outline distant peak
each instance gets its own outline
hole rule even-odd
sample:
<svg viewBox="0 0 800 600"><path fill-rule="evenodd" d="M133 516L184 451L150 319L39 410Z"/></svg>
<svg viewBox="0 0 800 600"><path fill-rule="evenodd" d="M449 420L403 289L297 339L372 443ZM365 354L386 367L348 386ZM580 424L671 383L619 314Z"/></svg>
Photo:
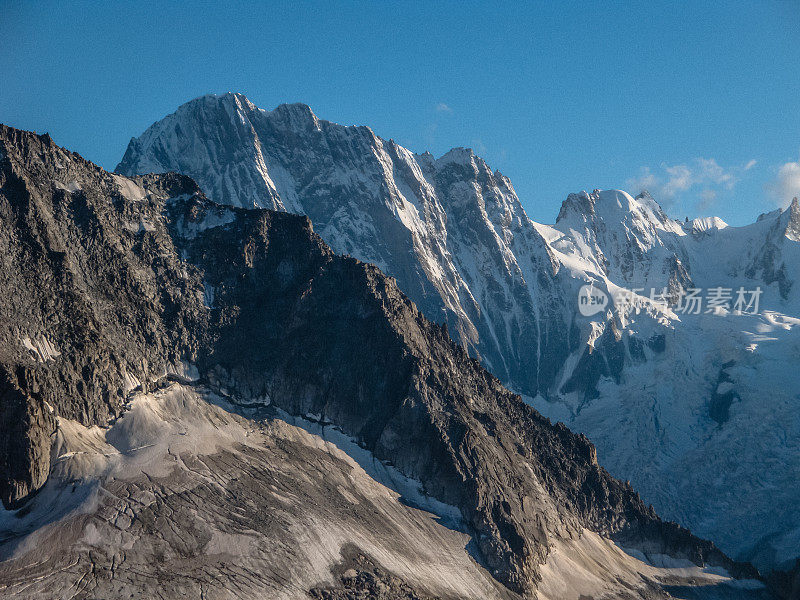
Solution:
<svg viewBox="0 0 800 600"><path fill-rule="evenodd" d="M656 202L652 195L650 194L648 190L644 189L646 190L643 190L637 195L635 197L636 200L642 200Z"/></svg>
<svg viewBox="0 0 800 600"><path fill-rule="evenodd" d="M576 214L588 217L595 214L595 204L597 197L594 193L590 195L585 190L578 193L570 193L562 203L556 222L557 223L569 217L570 214Z"/></svg>
<svg viewBox="0 0 800 600"><path fill-rule="evenodd" d="M630 212L641 202L649 204L650 200L655 203L649 195L645 196L641 194L635 199L622 190L603 190L595 189L590 193L584 190L578 193L571 193L562 204L558 220L566 217L568 213L575 212L585 215L592 215L605 207L605 212L612 208L616 211L620 210Z"/></svg>
<svg viewBox="0 0 800 600"><path fill-rule="evenodd" d="M690 221L688 221L683 225L684 229L692 233L706 233L727 228L729 224L717 217L703 217L701 218L696 218Z"/></svg>
<svg viewBox="0 0 800 600"><path fill-rule="evenodd" d="M424 153L414 155L417 161L423 168L430 169L434 168L436 161L435 157L428 151L422 152Z"/></svg>
<svg viewBox="0 0 800 600"><path fill-rule="evenodd" d="M659 204L645 191L634 197L622 190L603 190L595 189L590 193L585 191L569 194L567 198L562 204L556 223L568 218L573 215L589 219L598 217L607 222L621 222L627 219L628 215L637 215L652 223L670 228L674 226Z"/></svg>
<svg viewBox="0 0 800 600"><path fill-rule="evenodd" d="M795 197L787 210L789 216L787 222L785 236L791 240L800 242L800 204L797 197Z"/></svg>
<svg viewBox="0 0 800 600"><path fill-rule="evenodd" d="M309 106L303 103L284 103L276 107L271 114L280 121L288 125L292 128L298 127L319 129L320 120L318 118Z"/></svg>
<svg viewBox="0 0 800 600"><path fill-rule="evenodd" d="M246 107L249 109L257 109L254 103L251 102L244 94L232 92L228 92L221 97L224 99L230 101L232 101L241 107Z"/></svg>
<svg viewBox="0 0 800 600"><path fill-rule="evenodd" d="M447 164L453 163L465 165L472 164L475 158L475 154L471 148L458 147L453 148L436 160L436 164L439 166L443 166Z"/></svg>
<svg viewBox="0 0 800 600"><path fill-rule="evenodd" d="M300 116L311 118L317 118L310 106L304 103L297 102L295 103L283 103L275 108L275 112Z"/></svg>
<svg viewBox="0 0 800 600"><path fill-rule="evenodd" d="M211 93L200 96L184 103L178 110L184 107L188 107L200 105L215 104L226 104L254 108L255 106L245 95L237 92L227 92L223 94L217 94Z"/></svg>

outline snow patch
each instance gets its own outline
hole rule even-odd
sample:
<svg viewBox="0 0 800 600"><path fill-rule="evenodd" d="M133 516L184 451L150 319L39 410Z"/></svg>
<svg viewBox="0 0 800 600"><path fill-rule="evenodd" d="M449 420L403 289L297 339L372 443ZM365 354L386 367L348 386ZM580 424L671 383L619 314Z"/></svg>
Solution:
<svg viewBox="0 0 800 600"><path fill-rule="evenodd" d="M120 193L123 197L132 202L140 202L146 198L147 194L143 188L130 179L116 174L111 174L118 187Z"/></svg>
<svg viewBox="0 0 800 600"><path fill-rule="evenodd" d="M760 582L749 580L735 580L723 569L716 567L699 567L688 561L660 555L645 556L641 551L634 549L623 549L612 542L585 528L578 539L556 540L541 570L542 580L538 588L538 596L543 600L578 600L582 598L619 597L628 597L631 591L620 586L629 586L623 582L634 582L643 589L646 585L667 581L679 589L684 586L692 589L692 597L727 598L740 597L729 592L734 589L757 590L765 587Z"/></svg>
<svg viewBox="0 0 800 600"><path fill-rule="evenodd" d="M65 184L57 180L53 180L52 183L56 188L70 193L74 193L82 190L82 186L76 181L71 181Z"/></svg>
<svg viewBox="0 0 800 600"><path fill-rule="evenodd" d="M21 343L33 356L39 362L45 362L53 360L62 355L49 340L44 335L40 335L33 338L27 337L22 338Z"/></svg>

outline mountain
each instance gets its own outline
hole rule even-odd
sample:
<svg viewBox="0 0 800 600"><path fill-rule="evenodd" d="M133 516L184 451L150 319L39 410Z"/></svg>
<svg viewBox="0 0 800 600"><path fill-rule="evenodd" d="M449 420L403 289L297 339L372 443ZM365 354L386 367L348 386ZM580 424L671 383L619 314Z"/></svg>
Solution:
<svg viewBox="0 0 800 600"><path fill-rule="evenodd" d="M599 447L601 464L632 483L658 511L719 542L727 552L767 567L791 565L800 547L800 513L794 509L800 480L799 374L791 367L800 355L799 204L766 214L747 227L730 227L718 218L673 221L647 193L636 197L616 190L574 193L564 201L555 225L537 224L527 216L509 180L467 149L455 149L437 159L429 154L415 154L363 127L347 127L321 120L305 105L283 105L270 112L259 109L238 93L194 99L132 140L117 171L126 175L174 171L193 177L212 200L234 206L259 206L307 215L332 249L375 264L392 277L430 320L446 323L454 339L504 383L545 414L587 435ZM762 291L754 315L720 311L689 314L678 309L682 291L697 288L705 297L714 290L729 295L732 309L739 289ZM604 309L585 317L578 308L582 287L600 290L610 302ZM614 298L631 297L634 302L614 302Z"/></svg>
<svg viewBox="0 0 800 600"><path fill-rule="evenodd" d="M257 108L240 94L200 97L149 128L139 139L132 140L116 172L129 175L174 171L192 176L213 201L234 206L261 207L308 215L320 235L337 252L352 255L389 273L432 321L447 323L450 331L500 379L531 395L551 381L570 348L569 328L562 315L549 314L541 298L561 294L548 274L555 269L543 239L528 219L509 180L467 149L455 149L436 160L429 154L415 155L392 141L381 140L368 127L345 127L318 119L306 105L282 105L270 113Z"/></svg>
<svg viewBox="0 0 800 600"><path fill-rule="evenodd" d="M429 597L576 598L603 594L620 597L768 597L751 566L731 561L712 544L657 516L630 487L599 467L594 447L584 437L552 423L506 389L410 301L376 266L333 253L304 217L267 210L225 207L209 201L190 178L173 174L129 178L108 173L41 136L0 125L0 255L6 285L16 293L0 297L0 402L0 453L4 510L0 515L0 582L7 597L52 598L55 589L75 597L167 596L214 597L424 598Z"/></svg>
<svg viewBox="0 0 800 600"><path fill-rule="evenodd" d="M554 227L538 226L560 263L578 265L578 274L612 298L622 290L640 290L633 306L628 302L584 319L591 351L573 355L565 371L559 393L531 401L547 415L587 434L598 447L604 465L617 475L627 477L658 510L717 540L726 551L765 567L791 567L800 547L800 518L793 508L800 479L800 422L797 418L800 376L792 366L800 355L800 293L796 281L800 268L800 246L794 233L800 220L799 204L761 217L754 225L727 228L721 221L679 223L666 218L649 197L632 198L623 192L600 192L569 197ZM740 288L747 302L759 290L758 304L738 315L734 310L709 312L708 299L719 289L730 296L729 309L734 309ZM677 304L680 289L699 289L706 302L696 315L685 297Z"/></svg>

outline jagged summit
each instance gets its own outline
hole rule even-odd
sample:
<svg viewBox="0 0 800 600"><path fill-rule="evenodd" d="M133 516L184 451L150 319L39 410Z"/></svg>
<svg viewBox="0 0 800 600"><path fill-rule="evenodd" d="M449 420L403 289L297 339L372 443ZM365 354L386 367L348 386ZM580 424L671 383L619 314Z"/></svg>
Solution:
<svg viewBox="0 0 800 600"><path fill-rule="evenodd" d="M587 219L600 218L609 225L623 222L632 215L636 218L644 219L655 225L672 228L673 224L661 207L649 193L643 192L634 197L622 190L603 190L595 189L592 193L584 192L570 194L563 203L556 221L558 223L573 216Z"/></svg>
<svg viewBox="0 0 800 600"><path fill-rule="evenodd" d="M437 159L428 152L415 155L391 140L387 141L379 139L368 126L345 126L318 118L310 107L303 103L281 104L271 111L258 108L242 93L229 92L221 95L209 94L196 98L182 105L174 112L153 125L137 138L132 138L123 158L115 170L121 173L165 172L172 170L187 172L190 165L196 172L194 177L205 183L199 173L200 167L213 170L214 164L208 161L219 162L224 148L212 148L198 143L215 128L221 127L225 130L215 134L221 143L228 145L237 143L243 146L247 156L258 162L270 151L263 147L270 143L270 135L264 135L264 130L288 136L325 130L323 138L335 137L338 143L350 137L358 145L366 141L369 148L393 147L430 168L443 168L449 164L457 164L479 170L491 172L487 164L469 148L453 148ZM233 180L221 190L205 187L212 198L232 205L280 208L273 190L265 190L257 197L247 193ZM264 179L266 188L270 188L267 164L260 165L257 173L252 172L247 161L242 161L237 168L246 179ZM192 164L179 164L170 159L178 145L181 149L181 154L188 159L187 153L194 154Z"/></svg>
<svg viewBox="0 0 800 600"><path fill-rule="evenodd" d="M791 240L796 242L800 242L800 202L797 197L794 197L790 205L787 210L788 215L785 233L786 237Z"/></svg>
<svg viewBox="0 0 800 600"><path fill-rule="evenodd" d="M435 161L440 165L445 165L451 163L473 166L473 161L477 158L474 152L471 148L461 147L456 147L448 151Z"/></svg>
<svg viewBox="0 0 800 600"><path fill-rule="evenodd" d="M281 104L272 111L272 115L284 123L287 128L291 129L293 128L311 130L320 130L320 121L312 110L308 105L301 103L293 103L289 104Z"/></svg>
<svg viewBox="0 0 800 600"><path fill-rule="evenodd" d="M693 233L705 233L723 229L729 226L727 223L718 217L700 217L684 223L684 228Z"/></svg>
<svg viewBox="0 0 800 600"><path fill-rule="evenodd" d="M39 134L16 129L7 125L0 123L0 161L5 160L20 162L29 161L47 169L63 169L62 159L68 163L74 161L91 169L99 169L80 155L57 146L48 133Z"/></svg>
<svg viewBox="0 0 800 600"><path fill-rule="evenodd" d="M173 114L178 114L190 112L203 106L216 105L225 105L241 109L258 109L244 94L229 91L222 94L211 93L202 95L188 101L179 107Z"/></svg>

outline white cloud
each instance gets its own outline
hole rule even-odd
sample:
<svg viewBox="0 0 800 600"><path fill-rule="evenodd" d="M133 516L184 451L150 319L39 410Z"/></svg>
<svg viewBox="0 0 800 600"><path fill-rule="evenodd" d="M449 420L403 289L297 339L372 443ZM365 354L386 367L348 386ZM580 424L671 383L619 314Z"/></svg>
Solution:
<svg viewBox="0 0 800 600"><path fill-rule="evenodd" d="M662 186L662 182L652 173L650 167L644 167L640 168L640 175L626 180L626 187L635 193L638 193L645 190L649 191L653 190L654 191Z"/></svg>
<svg viewBox="0 0 800 600"><path fill-rule="evenodd" d="M712 189L704 189L700 194L700 199L697 205L697 210L703 212L708 211L716 203L718 196L718 192Z"/></svg>
<svg viewBox="0 0 800 600"><path fill-rule="evenodd" d="M800 196L800 159L796 162L789 162L784 164L779 168L775 180L768 186L770 191L782 207L787 207L793 198Z"/></svg>
<svg viewBox="0 0 800 600"><path fill-rule="evenodd" d="M737 177L734 173L734 169L727 170L720 166L713 158L708 159L698 158L697 162L699 169L695 174L695 182L709 182L715 184L724 186L728 189L732 189L737 181ZM743 166L742 171L746 170Z"/></svg>
<svg viewBox="0 0 800 600"><path fill-rule="evenodd" d="M442 102L441 102L437 104L435 108L436 112L445 113L451 113L453 112L451 107L450 107L446 104Z"/></svg>
<svg viewBox="0 0 800 600"><path fill-rule="evenodd" d="M689 189L693 184L694 175L691 169L685 165L677 165L673 166L662 166L668 176L663 187L663 192L670 198L674 197L677 193Z"/></svg>
<svg viewBox="0 0 800 600"><path fill-rule="evenodd" d="M692 163L672 165L661 164L655 172L649 166L642 167L638 176L628 179L626 183L631 192L637 193L646 190L657 200L666 205L674 203L677 197L701 187L701 192L695 194L698 210L707 211L718 199L720 190L732 190L738 182L741 174L753 168L757 162L754 158L743 165L726 168L722 166L713 158L697 158Z"/></svg>

